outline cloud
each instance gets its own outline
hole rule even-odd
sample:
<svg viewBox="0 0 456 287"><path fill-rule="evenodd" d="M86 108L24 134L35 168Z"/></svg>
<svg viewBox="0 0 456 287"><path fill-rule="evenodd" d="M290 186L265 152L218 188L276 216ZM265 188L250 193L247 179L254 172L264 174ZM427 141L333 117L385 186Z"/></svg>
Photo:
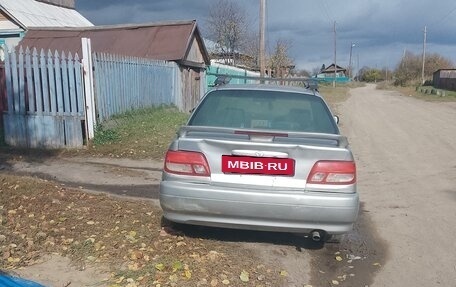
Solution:
<svg viewBox="0 0 456 287"><path fill-rule="evenodd" d="M456 38L452 36L456 28L456 3L450 0L430 1L403 0L399 1L365 0L336 1L332 0L307 1L297 0L268 0L267 5L267 36L269 48L273 47L277 39L288 40L292 43L290 52L298 67L309 69L333 62L333 22L336 21L337 33L337 52L341 64L347 65L351 43L357 43L353 51L360 60L362 66L389 66L393 68L400 59L404 49L421 54L424 26L428 25L428 46L430 51L455 60ZM134 0L77 0L77 9L95 24L139 23L175 20L187 20L196 19L204 33L210 6L218 0L156 0L152 1ZM257 0L227 0L236 2L245 10L251 30L258 30L259 5Z"/></svg>

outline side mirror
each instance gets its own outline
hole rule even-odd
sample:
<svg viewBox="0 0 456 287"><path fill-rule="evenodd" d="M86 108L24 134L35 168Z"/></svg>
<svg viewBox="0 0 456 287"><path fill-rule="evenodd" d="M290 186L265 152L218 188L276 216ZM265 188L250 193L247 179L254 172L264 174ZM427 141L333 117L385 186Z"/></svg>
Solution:
<svg viewBox="0 0 456 287"><path fill-rule="evenodd" d="M335 115L334 114L334 119L337 125L338 124L339 124L340 119L339 116Z"/></svg>

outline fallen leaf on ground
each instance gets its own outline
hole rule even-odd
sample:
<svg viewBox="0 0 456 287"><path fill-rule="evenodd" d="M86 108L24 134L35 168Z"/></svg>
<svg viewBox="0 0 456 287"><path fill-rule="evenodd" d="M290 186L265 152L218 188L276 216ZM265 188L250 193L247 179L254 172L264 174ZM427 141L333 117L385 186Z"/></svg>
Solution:
<svg viewBox="0 0 456 287"><path fill-rule="evenodd" d="M182 269L183 268L183 264L181 262L177 261L175 263L174 261L172 268L173 268L173 272L175 272Z"/></svg>
<svg viewBox="0 0 456 287"><path fill-rule="evenodd" d="M159 264L155 264L155 268L160 271L163 271L165 269L165 265L161 263L157 263Z"/></svg>
<svg viewBox="0 0 456 287"><path fill-rule="evenodd" d="M178 276L175 274L169 276L169 280L172 282L178 282Z"/></svg>
<svg viewBox="0 0 456 287"><path fill-rule="evenodd" d="M243 270L240 275L240 277L239 275L241 281L244 282L249 282L249 273L247 271Z"/></svg>

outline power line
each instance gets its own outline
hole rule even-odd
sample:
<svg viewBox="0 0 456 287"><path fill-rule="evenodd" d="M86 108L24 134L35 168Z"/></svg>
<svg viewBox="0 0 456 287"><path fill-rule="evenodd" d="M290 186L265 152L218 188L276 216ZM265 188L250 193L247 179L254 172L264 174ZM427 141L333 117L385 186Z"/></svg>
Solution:
<svg viewBox="0 0 456 287"><path fill-rule="evenodd" d="M456 6L448 12L445 16L440 18L432 23L430 23L432 24L427 26L432 27L433 27L441 23L454 12L456 11Z"/></svg>
<svg viewBox="0 0 456 287"><path fill-rule="evenodd" d="M333 17L331 17L329 10L329 8L325 0L321 1L319 1L317 2L321 5L322 9L326 16L328 21L331 22L333 21Z"/></svg>

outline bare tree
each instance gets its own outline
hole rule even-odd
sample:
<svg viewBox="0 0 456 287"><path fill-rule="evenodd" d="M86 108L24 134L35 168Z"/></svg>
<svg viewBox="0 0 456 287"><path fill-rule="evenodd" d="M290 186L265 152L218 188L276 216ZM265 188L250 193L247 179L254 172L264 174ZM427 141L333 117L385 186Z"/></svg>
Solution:
<svg viewBox="0 0 456 287"><path fill-rule="evenodd" d="M239 63L247 67L249 67L256 70L259 70L259 36L257 31L253 32L249 32L245 40L242 45L242 50L245 55L240 59Z"/></svg>
<svg viewBox="0 0 456 287"><path fill-rule="evenodd" d="M431 53L433 54L429 54L426 56L425 67L425 76L428 78L432 78L434 72L440 69L451 69L455 67L452 61L436 53Z"/></svg>
<svg viewBox="0 0 456 287"><path fill-rule="evenodd" d="M403 86L412 83L416 83L421 82L422 59L421 55L416 55L410 52L406 52L400 62L397 66L394 73L395 77L395 85L401 85ZM451 68L455 67L451 60L447 59L439 54L434 53L427 55L425 65L424 73L426 79L431 79L434 72L439 69Z"/></svg>
<svg viewBox="0 0 456 287"><path fill-rule="evenodd" d="M227 64L235 65L237 60L237 54L242 46L247 34L246 16L245 12L236 2L225 0L218 0L212 4L210 8L207 26L209 37L216 42L216 49L223 55L228 56Z"/></svg>
<svg viewBox="0 0 456 287"><path fill-rule="evenodd" d="M274 75L274 77L279 77L277 78L286 77L289 73L289 72L294 66L294 62L289 56L289 50L291 47L291 42L282 39L278 39L275 46L274 51L271 55L269 61L269 67Z"/></svg>
<svg viewBox="0 0 456 287"><path fill-rule="evenodd" d="M247 17L246 10L239 6L238 2L227 0L218 0L213 2L210 8L205 30L207 31L208 37L216 43L215 49L217 54L216 56L225 60L225 64L236 65L242 65L258 70L259 40L258 31L252 31L248 29L252 26ZM293 61L289 56L289 50L291 46L291 41L278 40L275 47L274 51L270 57L269 68L278 76L282 77L288 74L290 69L294 67Z"/></svg>

